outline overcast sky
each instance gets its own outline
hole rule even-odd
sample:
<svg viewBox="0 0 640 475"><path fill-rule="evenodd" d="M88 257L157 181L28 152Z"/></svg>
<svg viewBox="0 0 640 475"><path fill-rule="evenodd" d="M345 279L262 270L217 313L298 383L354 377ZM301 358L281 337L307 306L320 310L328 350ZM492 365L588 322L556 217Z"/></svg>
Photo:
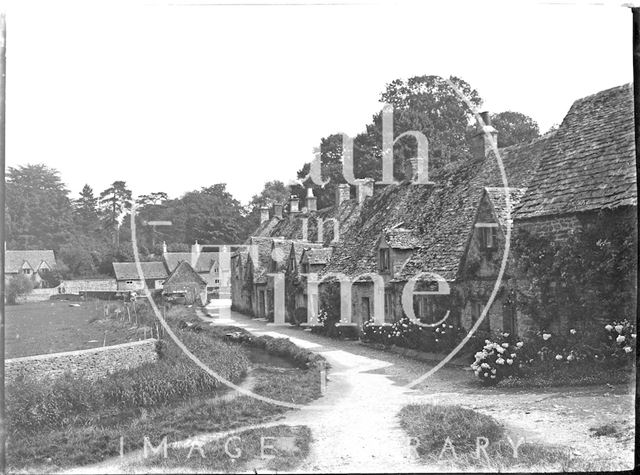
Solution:
<svg viewBox="0 0 640 475"><path fill-rule="evenodd" d="M9 3L7 17L7 166L41 162L59 170L74 197L86 182L98 193L114 180L125 180L136 195L165 190L170 196L224 181L233 195L245 203L269 180L291 181L321 137L340 130L355 136L381 107L378 99L388 81L424 74L458 75L478 90L489 111L517 110L535 118L543 131L561 121L574 99L632 81L630 9L617 6L556 4L441 1L351 2L317 5L219 5L197 6L198 1L80 3L19 1Z"/></svg>

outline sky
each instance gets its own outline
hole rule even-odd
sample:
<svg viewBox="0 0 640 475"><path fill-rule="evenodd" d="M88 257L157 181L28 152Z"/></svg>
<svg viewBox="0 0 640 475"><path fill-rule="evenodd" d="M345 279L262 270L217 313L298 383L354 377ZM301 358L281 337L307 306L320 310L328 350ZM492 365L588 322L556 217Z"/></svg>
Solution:
<svg viewBox="0 0 640 475"><path fill-rule="evenodd" d="M292 181L323 136L340 131L356 136L382 106L378 99L386 84L395 79L428 74L461 77L477 89L484 101L483 109L493 112L512 110L530 115L544 131L562 120L574 100L632 80L631 12L623 6L573 3L430 1L315 1L313 5L274 5L277 1L248 0L253 5L199 0L80 2L21 0L7 3L6 166L42 163L58 170L74 198L86 182L98 193L115 180L125 180L136 196L161 190L176 198L187 191L222 182L244 204L270 180Z"/></svg>

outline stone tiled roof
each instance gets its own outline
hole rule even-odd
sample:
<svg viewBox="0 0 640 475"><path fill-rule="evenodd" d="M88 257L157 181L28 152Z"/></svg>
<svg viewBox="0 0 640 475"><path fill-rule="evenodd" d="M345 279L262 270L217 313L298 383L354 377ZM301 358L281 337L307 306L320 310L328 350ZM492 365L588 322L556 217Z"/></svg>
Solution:
<svg viewBox="0 0 640 475"><path fill-rule="evenodd" d="M190 262L182 260L163 284L164 289L174 286L178 287L185 284L194 283L201 285L206 285L207 283L192 267L189 263Z"/></svg>
<svg viewBox="0 0 640 475"><path fill-rule="evenodd" d="M327 264L331 258L333 251L333 247L327 247L325 248L307 249L304 254L306 258L308 264L313 265Z"/></svg>
<svg viewBox="0 0 640 475"><path fill-rule="evenodd" d="M415 231L415 230L403 228L394 228L384 232L384 238L389 247L396 249L414 249L420 246L421 238Z"/></svg>
<svg viewBox="0 0 640 475"><path fill-rule="evenodd" d="M256 256L256 262L250 252L248 259L251 259L253 270L253 279L254 283L267 283L267 278L266 274L269 273L269 267L271 256L272 237L250 237L249 242L252 246L256 246L257 251Z"/></svg>
<svg viewBox="0 0 640 475"><path fill-rule="evenodd" d="M497 160L492 156L486 158L469 158L455 168L434 173L432 179L436 185L413 185L407 182L387 186L364 203L358 219L336 247L329 264L322 272L340 272L352 277L362 273L375 272L377 268L376 244L382 233L402 222L403 229L411 230L411 245L416 247L396 278L403 280L425 271L436 272L448 280L455 280L479 204L486 187L504 186ZM529 144L501 149L500 154L505 170L508 186L525 187L539 163L539 150L550 136L546 136Z"/></svg>
<svg viewBox="0 0 640 475"><path fill-rule="evenodd" d="M623 85L578 100L574 103L554 136L543 148L541 163L516 212L515 219L522 219L587 211L631 205L637 205L637 185L635 155L633 94L631 85Z"/></svg>
<svg viewBox="0 0 640 475"><path fill-rule="evenodd" d="M218 260L218 253L212 252L201 252L197 254L189 252L168 252L163 255L163 257L169 272L173 272L178 266L180 262L188 262L195 271L199 273L205 273L210 271L210 270Z"/></svg>
<svg viewBox="0 0 640 475"><path fill-rule="evenodd" d="M519 204L526 190L525 188L486 187L485 191L493 208L494 213L497 218L499 223L505 231L508 223L513 224L513 218L516 208ZM507 206L507 195L509 198L509 206Z"/></svg>
<svg viewBox="0 0 640 475"><path fill-rule="evenodd" d="M305 250L316 249L323 247L321 243L315 243L304 241L298 240L300 241L292 241L292 246L295 257L296 262L300 262L300 261Z"/></svg>
<svg viewBox="0 0 640 475"><path fill-rule="evenodd" d="M25 262L36 272L41 264L44 260L53 270L56 266L56 262L53 250L5 250L5 273L14 273L19 272Z"/></svg>
<svg viewBox="0 0 640 475"><path fill-rule="evenodd" d="M117 280L140 280L140 276L137 269L135 262L114 262L113 265L114 272ZM168 277L168 274L164 262L142 262L140 263L144 279L164 279Z"/></svg>

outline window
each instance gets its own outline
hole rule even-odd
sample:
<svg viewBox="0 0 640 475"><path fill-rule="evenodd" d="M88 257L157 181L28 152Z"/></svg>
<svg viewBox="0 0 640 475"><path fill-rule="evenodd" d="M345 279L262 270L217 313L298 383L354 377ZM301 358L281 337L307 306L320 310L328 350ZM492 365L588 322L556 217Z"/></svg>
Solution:
<svg viewBox="0 0 640 475"><path fill-rule="evenodd" d="M215 282L217 284L221 283L220 282L220 280L219 279L215 279L214 283Z"/></svg>
<svg viewBox="0 0 640 475"><path fill-rule="evenodd" d="M489 223L480 223L477 226L480 233L480 241L482 249L497 249L497 230L498 232L497 224Z"/></svg>
<svg viewBox="0 0 640 475"><path fill-rule="evenodd" d="M438 320L437 312L434 300L428 296L417 296L417 310L414 305L414 310L418 319L424 323L433 323Z"/></svg>
<svg viewBox="0 0 640 475"><path fill-rule="evenodd" d="M370 301L369 297L362 297L361 300L361 305L362 321L363 323L370 320L371 318L371 314Z"/></svg>
<svg viewBox="0 0 640 475"><path fill-rule="evenodd" d="M128 280L130 281L126 281L126 284L131 285L134 283L132 280Z"/></svg>
<svg viewBox="0 0 640 475"><path fill-rule="evenodd" d="M380 251L380 270L383 271L389 271L390 269L390 249L388 248L381 248Z"/></svg>
<svg viewBox="0 0 640 475"><path fill-rule="evenodd" d="M32 270L28 268L24 268L23 270L23 274L28 275L32 274Z"/></svg>

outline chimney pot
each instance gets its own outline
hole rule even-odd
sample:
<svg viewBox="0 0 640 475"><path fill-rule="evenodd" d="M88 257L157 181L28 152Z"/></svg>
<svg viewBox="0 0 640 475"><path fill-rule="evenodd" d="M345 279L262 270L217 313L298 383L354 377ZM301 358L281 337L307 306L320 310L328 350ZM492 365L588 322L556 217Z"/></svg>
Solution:
<svg viewBox="0 0 640 475"><path fill-rule="evenodd" d="M165 240L162 244L163 254L166 254L168 251L167 245Z"/></svg>
<svg viewBox="0 0 640 475"><path fill-rule="evenodd" d="M308 211L316 211L317 209L317 198L314 196L312 188L307 188L307 192L306 205Z"/></svg>
<svg viewBox="0 0 640 475"><path fill-rule="evenodd" d="M268 221L269 219L269 208L267 207L260 207L260 224L262 224Z"/></svg>
<svg viewBox="0 0 640 475"><path fill-rule="evenodd" d="M289 202L289 212L292 213L298 213L299 211L299 200L297 196L291 195Z"/></svg>
<svg viewBox="0 0 640 475"><path fill-rule="evenodd" d="M279 203L274 203L273 206L273 214L275 217L282 218L283 216L283 205Z"/></svg>
<svg viewBox="0 0 640 475"><path fill-rule="evenodd" d="M490 116L488 111L480 112L481 120L477 125L477 130L471 138L471 147L474 158L479 159L484 159L491 153L493 144L497 144L497 138L498 132L491 124Z"/></svg>
<svg viewBox="0 0 640 475"><path fill-rule="evenodd" d="M363 203L368 196L373 196L374 186L374 179L369 178L362 179L356 180L357 190L357 199L359 204Z"/></svg>
<svg viewBox="0 0 640 475"><path fill-rule="evenodd" d="M344 202L350 199L350 184L338 184L335 193L336 193L335 202L336 206L340 206Z"/></svg>

